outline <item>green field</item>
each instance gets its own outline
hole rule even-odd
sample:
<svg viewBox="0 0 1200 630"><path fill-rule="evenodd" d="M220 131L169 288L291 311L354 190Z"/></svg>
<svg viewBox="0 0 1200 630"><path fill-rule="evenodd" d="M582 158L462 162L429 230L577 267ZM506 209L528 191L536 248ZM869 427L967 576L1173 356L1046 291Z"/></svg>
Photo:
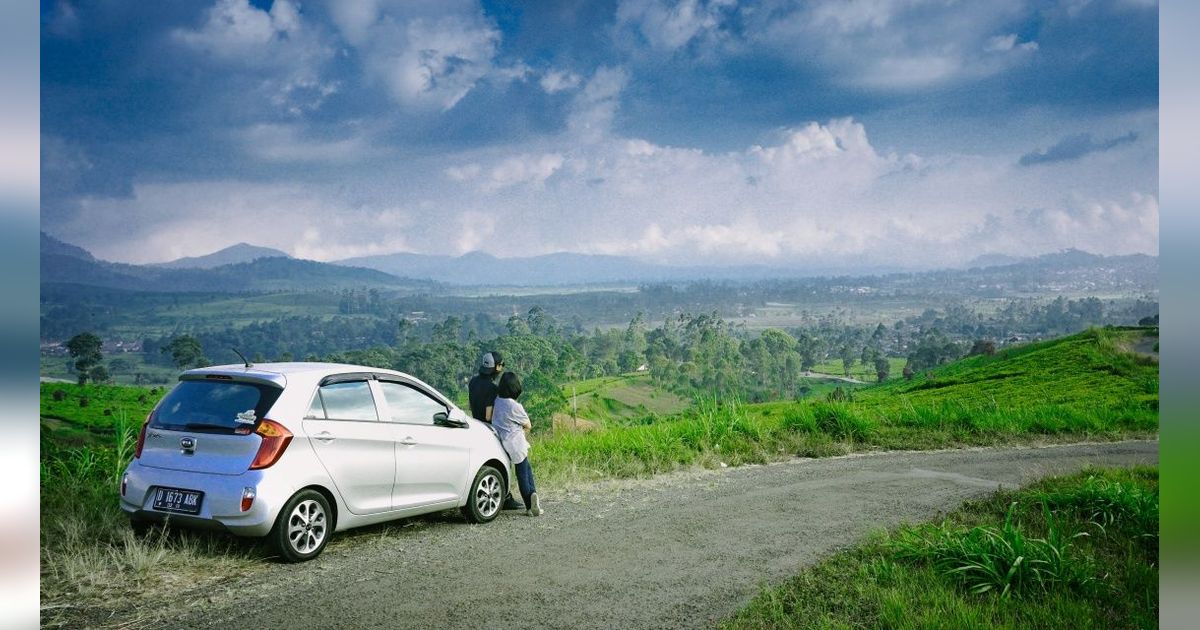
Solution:
<svg viewBox="0 0 1200 630"><path fill-rule="evenodd" d="M773 461L798 456L824 456L879 449L917 449L1059 441L1110 440L1158 434L1158 361L1129 352L1143 337L1143 331L1092 330L1085 333L947 364L913 379L843 390L842 400L831 400L832 383L800 401L747 404L734 400L702 399L694 403L655 388L646 374L578 381L565 387L569 407L573 389L579 400L579 415L595 423L590 431L549 431L535 436L532 454L540 483L551 489L593 479L645 476L693 466L713 467ZM227 537L187 532L146 539L132 536L116 504L114 492L141 422L164 390L141 387L47 383L41 384L42 603L79 605L155 592L155 587L188 579L200 586L218 573L235 574L261 563L262 553L250 544Z"/></svg>
<svg viewBox="0 0 1200 630"><path fill-rule="evenodd" d="M849 377L869 383L877 383L877 374L872 364L863 365L857 359L850 369ZM841 360L828 360L813 367L812 372L832 375L843 376L845 372ZM901 378L904 365L908 362L906 358L888 357L889 369L889 379Z"/></svg>
<svg viewBox="0 0 1200 630"><path fill-rule="evenodd" d="M123 353L105 358L103 363L109 371L112 381L117 384L135 384L140 373L145 384L163 385L174 382L181 370L160 364L146 362L146 355L139 353ZM42 355L40 359L40 376L75 381L78 377L70 367L72 359L66 356L52 356Z"/></svg>
<svg viewBox="0 0 1200 630"><path fill-rule="evenodd" d="M1152 628L1158 625L1158 544L1159 512L1157 467L1087 471L1067 477L1046 479L1017 492L1005 491L983 501L968 503L942 522L903 527L828 558L777 587L764 589L754 600L721 627L728 629L775 628Z"/></svg>
<svg viewBox="0 0 1200 630"><path fill-rule="evenodd" d="M593 378L565 384L561 387L568 400L566 414L585 421L590 425L626 425L631 423L652 422L658 417L674 415L688 409L692 402L682 397L656 388L647 373L634 373L617 376Z"/></svg>

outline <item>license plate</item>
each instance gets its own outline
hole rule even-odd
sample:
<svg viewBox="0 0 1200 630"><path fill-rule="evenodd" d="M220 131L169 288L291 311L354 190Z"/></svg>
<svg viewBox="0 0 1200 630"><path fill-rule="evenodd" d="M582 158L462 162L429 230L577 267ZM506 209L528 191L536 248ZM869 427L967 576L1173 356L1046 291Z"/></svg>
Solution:
<svg viewBox="0 0 1200 630"><path fill-rule="evenodd" d="M203 496L203 492L171 488L156 488L152 506L156 510L189 514L198 514Z"/></svg>

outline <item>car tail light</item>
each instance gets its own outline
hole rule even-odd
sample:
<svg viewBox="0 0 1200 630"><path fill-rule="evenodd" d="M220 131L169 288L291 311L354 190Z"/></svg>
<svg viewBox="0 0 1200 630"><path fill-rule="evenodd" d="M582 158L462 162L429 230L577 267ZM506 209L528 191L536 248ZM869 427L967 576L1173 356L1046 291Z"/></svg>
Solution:
<svg viewBox="0 0 1200 630"><path fill-rule="evenodd" d="M263 438L255 458L250 466L250 470L267 468L274 464L282 454L292 439L293 434L280 424L269 419L263 419L254 432Z"/></svg>
<svg viewBox="0 0 1200 630"><path fill-rule="evenodd" d="M122 497L126 496L127 486L129 477L128 473L124 473L122 477L120 485L120 493Z"/></svg>
<svg viewBox="0 0 1200 630"><path fill-rule="evenodd" d="M241 511L244 512L249 511L256 496L256 490L252 487L245 487L243 490L240 507Z"/></svg>
<svg viewBox="0 0 1200 630"><path fill-rule="evenodd" d="M140 458L144 446L147 428L153 417L154 413L152 411L147 417L142 426L139 432L134 454L134 458L136 459Z"/></svg>

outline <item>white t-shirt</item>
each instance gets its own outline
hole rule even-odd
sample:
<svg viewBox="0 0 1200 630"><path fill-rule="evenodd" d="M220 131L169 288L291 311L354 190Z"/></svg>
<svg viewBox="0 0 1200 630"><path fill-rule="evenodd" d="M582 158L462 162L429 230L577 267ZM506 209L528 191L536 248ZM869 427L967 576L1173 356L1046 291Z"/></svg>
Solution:
<svg viewBox="0 0 1200 630"><path fill-rule="evenodd" d="M497 397L493 405L492 425L512 463L517 464L523 461L527 458L530 446L525 436L524 427L531 426L529 417L523 406L514 399Z"/></svg>

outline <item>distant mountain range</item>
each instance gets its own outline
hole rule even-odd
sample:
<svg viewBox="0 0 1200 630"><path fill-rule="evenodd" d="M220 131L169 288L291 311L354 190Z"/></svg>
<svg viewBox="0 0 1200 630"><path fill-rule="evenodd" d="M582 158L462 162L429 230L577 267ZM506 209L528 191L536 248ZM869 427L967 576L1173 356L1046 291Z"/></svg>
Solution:
<svg viewBox="0 0 1200 630"><path fill-rule="evenodd" d="M144 291L231 292L384 287L424 292L436 291L439 285L514 287L630 283L681 282L702 280L739 281L849 275L845 271L759 265L679 267L655 264L627 257L564 253L528 257L498 258L478 251L455 257L406 253L354 258L328 263L293 258L278 250L241 243L210 254L151 265L134 265L101 261L82 248L42 234L42 283L69 283ZM1122 286L1157 287L1158 258L1146 255L1104 256L1073 249L1026 259L988 253L973 260L965 268L912 273L933 284L988 283L1000 277L1007 287L1014 282L1030 286L1053 286L1056 280L1071 276L1074 282L1096 283L1078 275L1094 276L1101 285L1119 279ZM897 272L887 269L858 269L852 275L863 278Z"/></svg>
<svg viewBox="0 0 1200 630"><path fill-rule="evenodd" d="M175 269L186 268L209 269L227 265L252 262L261 258L292 258L287 254L279 250L251 245L246 243L239 243L207 255L196 257L185 257L173 261L152 265L158 267Z"/></svg>
<svg viewBox="0 0 1200 630"><path fill-rule="evenodd" d="M41 283L76 284L139 291L232 293L283 290L305 290L351 288L386 288L427 292L437 289L434 283L397 277L377 270L291 258L285 255L262 257L254 254L281 251L238 245L207 256L154 265L133 265L99 260L82 248L67 244L42 232L41 239ZM222 260L234 261L226 264L212 264Z"/></svg>

